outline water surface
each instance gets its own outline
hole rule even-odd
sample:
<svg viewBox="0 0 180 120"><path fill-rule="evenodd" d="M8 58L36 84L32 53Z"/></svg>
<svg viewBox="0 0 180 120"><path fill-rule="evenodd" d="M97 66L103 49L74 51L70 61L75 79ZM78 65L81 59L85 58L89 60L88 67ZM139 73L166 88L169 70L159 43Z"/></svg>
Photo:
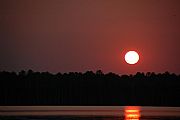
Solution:
<svg viewBox="0 0 180 120"><path fill-rule="evenodd" d="M151 107L131 106L0 106L0 120L180 120L180 107Z"/></svg>

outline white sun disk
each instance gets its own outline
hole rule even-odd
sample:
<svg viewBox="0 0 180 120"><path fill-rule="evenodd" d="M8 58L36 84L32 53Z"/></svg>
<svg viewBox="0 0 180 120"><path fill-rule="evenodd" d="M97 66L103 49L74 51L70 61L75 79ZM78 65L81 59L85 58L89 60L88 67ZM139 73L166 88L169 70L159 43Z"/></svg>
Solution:
<svg viewBox="0 0 180 120"><path fill-rule="evenodd" d="M139 60L139 56L137 52L133 51L130 51L126 53L125 56L125 61L129 64L136 64Z"/></svg>

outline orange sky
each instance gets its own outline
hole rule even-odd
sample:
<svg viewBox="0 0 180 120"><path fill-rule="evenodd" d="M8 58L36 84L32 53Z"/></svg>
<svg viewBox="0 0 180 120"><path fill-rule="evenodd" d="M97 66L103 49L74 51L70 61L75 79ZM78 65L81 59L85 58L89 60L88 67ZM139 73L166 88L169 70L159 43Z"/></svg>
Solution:
<svg viewBox="0 0 180 120"><path fill-rule="evenodd" d="M36 71L64 72L75 71L86 72L84 71L91 70L95 71L99 68L105 72L110 72L130 74L131 73L152 71L155 72L163 72L167 71L171 72L180 73L180 33L180 1L178 0L126 0L56 0L50 1L52 0L18 0L14 1L8 0L1 0L0 7L0 49L0 70L17 71L24 69L32 69ZM136 50L140 55L140 60L138 64L132 66L125 63L124 58L124 53L129 50Z"/></svg>

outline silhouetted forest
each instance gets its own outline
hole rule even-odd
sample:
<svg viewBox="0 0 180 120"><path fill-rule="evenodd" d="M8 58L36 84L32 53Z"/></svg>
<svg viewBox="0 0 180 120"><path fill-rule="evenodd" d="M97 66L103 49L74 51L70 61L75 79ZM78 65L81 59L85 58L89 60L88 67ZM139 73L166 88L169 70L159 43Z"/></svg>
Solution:
<svg viewBox="0 0 180 120"><path fill-rule="evenodd" d="M100 70L96 72L88 71L84 73L75 72L63 73L52 74L48 72L35 72L31 70L26 71L22 71L18 73L12 72L0 71L0 105L122 105L130 105L153 106L180 106L180 75L172 74L168 72L162 73L157 74L153 72L142 73L138 72L134 75L118 75L113 73L109 73L105 74Z"/></svg>

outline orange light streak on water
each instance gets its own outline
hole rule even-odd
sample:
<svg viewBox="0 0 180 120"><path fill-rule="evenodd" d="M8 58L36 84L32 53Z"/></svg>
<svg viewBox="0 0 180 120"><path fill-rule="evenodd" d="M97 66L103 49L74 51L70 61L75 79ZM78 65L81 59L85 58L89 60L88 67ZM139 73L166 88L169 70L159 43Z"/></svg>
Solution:
<svg viewBox="0 0 180 120"><path fill-rule="evenodd" d="M140 116L141 116L140 113L140 107L138 107L132 106L134 107L129 106L125 108L125 120L139 120Z"/></svg>

